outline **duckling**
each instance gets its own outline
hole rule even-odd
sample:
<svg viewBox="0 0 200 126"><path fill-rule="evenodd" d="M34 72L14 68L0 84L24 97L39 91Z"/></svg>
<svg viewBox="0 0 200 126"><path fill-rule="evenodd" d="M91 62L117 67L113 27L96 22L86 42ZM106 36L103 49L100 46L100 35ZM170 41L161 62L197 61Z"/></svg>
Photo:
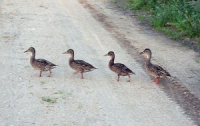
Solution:
<svg viewBox="0 0 200 126"><path fill-rule="evenodd" d="M107 52L109 53L103 56L110 56L111 58L111 60L110 60L108 65L111 71L115 72L115 74L116 72L118 76L117 81L119 81L120 76L128 76L129 78L128 82L130 82L130 75L132 74L136 74L128 68L123 64L119 63L114 63L115 55L113 51L109 51L111 52Z"/></svg>
<svg viewBox="0 0 200 126"><path fill-rule="evenodd" d="M146 48L143 52L139 53L145 55L147 59L146 62L145 66L147 73L154 77L155 79L155 83L158 84L160 78L171 77L171 75L165 70L160 66L156 65L151 63L151 58L152 54L150 49Z"/></svg>
<svg viewBox="0 0 200 126"><path fill-rule="evenodd" d="M58 66L44 59L35 59L35 55L36 51L35 51L34 47L30 47L29 49L24 52L24 53L29 52L33 53L32 54L31 58L30 59L30 63L33 68L37 70L41 70L40 71L39 77L41 77L42 71L49 71L50 73L48 77L50 77L52 73L51 69L55 68L55 66Z"/></svg>
<svg viewBox="0 0 200 126"><path fill-rule="evenodd" d="M85 78L83 76L84 71L85 72L89 72L95 69L98 69L96 68L92 65L82 60L74 60L74 50L73 49L69 49L69 50L63 53L64 54L70 54L71 57L69 59L69 66L73 69L75 70L74 74L81 73L81 79Z"/></svg>

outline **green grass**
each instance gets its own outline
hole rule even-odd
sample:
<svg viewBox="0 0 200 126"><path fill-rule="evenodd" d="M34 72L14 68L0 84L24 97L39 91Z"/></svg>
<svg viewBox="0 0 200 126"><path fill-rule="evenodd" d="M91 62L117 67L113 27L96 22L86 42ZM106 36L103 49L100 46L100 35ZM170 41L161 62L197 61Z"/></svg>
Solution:
<svg viewBox="0 0 200 126"><path fill-rule="evenodd" d="M81 109L84 107L82 105L77 105L79 106L76 108Z"/></svg>
<svg viewBox="0 0 200 126"><path fill-rule="evenodd" d="M45 84L45 81L40 81L40 84Z"/></svg>
<svg viewBox="0 0 200 126"><path fill-rule="evenodd" d="M183 39L187 37L189 38L193 38L197 40L198 45L200 45L200 0L195 1L187 0L137 0L127 0L127 5L133 10L138 10L141 12L146 12L144 13L148 15L138 15L139 20L146 20L153 26L157 29L163 32L169 36L173 39Z"/></svg>
<svg viewBox="0 0 200 126"><path fill-rule="evenodd" d="M116 3L117 3L117 0L111 0L111 2Z"/></svg>
<svg viewBox="0 0 200 126"><path fill-rule="evenodd" d="M33 92L31 92L28 94L34 95Z"/></svg>
<svg viewBox="0 0 200 126"><path fill-rule="evenodd" d="M195 60L196 63L200 63L200 57L196 57Z"/></svg>
<svg viewBox="0 0 200 126"><path fill-rule="evenodd" d="M200 38L198 38L197 42L200 46Z"/></svg>
<svg viewBox="0 0 200 126"><path fill-rule="evenodd" d="M68 92L67 95L69 95L69 96L73 94L70 92Z"/></svg>
<svg viewBox="0 0 200 126"><path fill-rule="evenodd" d="M126 1L124 0L125 1L121 0L121 1L116 0L112 0L110 1L116 4L123 9L126 9L127 8Z"/></svg>
<svg viewBox="0 0 200 126"><path fill-rule="evenodd" d="M27 88L32 88L33 86L32 85Z"/></svg>
<svg viewBox="0 0 200 126"><path fill-rule="evenodd" d="M31 66L26 66L23 68L29 68Z"/></svg>
<svg viewBox="0 0 200 126"><path fill-rule="evenodd" d="M181 39L183 35L183 33L181 32L172 31L171 29L164 27L158 27L155 29L164 33L164 34L168 36L172 39L176 40L177 39Z"/></svg>
<svg viewBox="0 0 200 126"><path fill-rule="evenodd" d="M53 94L61 94L65 93L61 90L58 91Z"/></svg>
<svg viewBox="0 0 200 126"><path fill-rule="evenodd" d="M58 98L54 98L46 97L42 97L42 101L48 102L51 103L56 103Z"/></svg>
<svg viewBox="0 0 200 126"><path fill-rule="evenodd" d="M146 19L145 16L146 15L139 14L138 17L140 20L144 21Z"/></svg>

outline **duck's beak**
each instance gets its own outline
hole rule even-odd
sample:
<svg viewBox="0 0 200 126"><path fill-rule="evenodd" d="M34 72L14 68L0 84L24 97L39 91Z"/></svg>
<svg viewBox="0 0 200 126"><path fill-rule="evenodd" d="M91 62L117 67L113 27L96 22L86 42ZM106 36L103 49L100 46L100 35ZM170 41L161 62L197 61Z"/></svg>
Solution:
<svg viewBox="0 0 200 126"><path fill-rule="evenodd" d="M145 52L140 52L140 54L143 54Z"/></svg>
<svg viewBox="0 0 200 126"><path fill-rule="evenodd" d="M69 54L66 52L62 53L65 54Z"/></svg>
<svg viewBox="0 0 200 126"><path fill-rule="evenodd" d="M108 54L103 55L106 56L108 56Z"/></svg>
<svg viewBox="0 0 200 126"><path fill-rule="evenodd" d="M26 50L26 51L23 52L25 53L29 51L30 50Z"/></svg>

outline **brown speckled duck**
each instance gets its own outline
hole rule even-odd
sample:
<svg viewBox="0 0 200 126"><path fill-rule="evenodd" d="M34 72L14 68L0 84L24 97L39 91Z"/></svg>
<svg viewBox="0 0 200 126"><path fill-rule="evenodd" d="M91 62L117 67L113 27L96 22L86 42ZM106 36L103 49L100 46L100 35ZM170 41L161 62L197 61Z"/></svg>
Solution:
<svg viewBox="0 0 200 126"><path fill-rule="evenodd" d="M148 49L145 49L143 52L139 53L145 55L147 59L146 62L145 66L147 73L154 77L155 79L155 83L158 84L159 80L159 78L164 78L168 76L169 77L171 77L171 75L165 70L161 67L157 65L152 64L151 62L151 58L152 54L150 49L146 48Z"/></svg>
<svg viewBox="0 0 200 126"><path fill-rule="evenodd" d="M90 64L82 60L74 60L74 53L73 49L69 49L69 50L63 53L64 54L70 54L71 56L69 59L69 66L76 71L75 72L74 74L81 73L81 79L85 78L83 76L84 71L85 72L89 72L95 69L98 69L96 68Z"/></svg>
<svg viewBox="0 0 200 126"><path fill-rule="evenodd" d="M52 69L56 67L54 66L58 66L44 59L35 59L35 54L36 52L34 48L32 47L29 48L29 49L24 52L24 53L27 52L31 52L32 54L31 58L30 59L30 63L33 68L37 70L41 70L40 71L39 77L41 77L42 71L49 71L50 72L49 77L50 77L52 73L51 70Z"/></svg>
<svg viewBox="0 0 200 126"><path fill-rule="evenodd" d="M120 76L128 76L129 78L128 82L130 82L130 75L132 74L136 74L133 72L123 64L119 63L114 63L115 55L113 51L109 51L111 52L107 52L109 53L103 56L110 56L111 58L111 60L110 60L108 65L111 71L115 72L116 74L117 72L118 77L117 81L119 81Z"/></svg>

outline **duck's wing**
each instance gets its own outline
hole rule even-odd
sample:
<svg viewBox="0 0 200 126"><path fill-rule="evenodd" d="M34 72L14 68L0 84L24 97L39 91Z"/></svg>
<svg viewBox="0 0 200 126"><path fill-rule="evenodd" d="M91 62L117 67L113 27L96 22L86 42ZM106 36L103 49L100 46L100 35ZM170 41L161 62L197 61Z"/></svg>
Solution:
<svg viewBox="0 0 200 126"><path fill-rule="evenodd" d="M36 59L36 61L37 63L42 65L45 66L58 66L54 64L53 63L44 59Z"/></svg>
<svg viewBox="0 0 200 126"><path fill-rule="evenodd" d="M135 74L135 73L123 64L119 63L116 63L112 66L116 68L114 69L118 69L122 72L124 73L128 73L131 74L129 73Z"/></svg>
<svg viewBox="0 0 200 126"><path fill-rule="evenodd" d="M83 60L74 60L74 62L76 65L76 66L81 68L85 70L89 70L98 69L96 68L92 65L88 63Z"/></svg>
<svg viewBox="0 0 200 126"><path fill-rule="evenodd" d="M154 72L159 76L161 77L164 76L171 76L168 72L161 67L162 66L152 64L150 70Z"/></svg>

